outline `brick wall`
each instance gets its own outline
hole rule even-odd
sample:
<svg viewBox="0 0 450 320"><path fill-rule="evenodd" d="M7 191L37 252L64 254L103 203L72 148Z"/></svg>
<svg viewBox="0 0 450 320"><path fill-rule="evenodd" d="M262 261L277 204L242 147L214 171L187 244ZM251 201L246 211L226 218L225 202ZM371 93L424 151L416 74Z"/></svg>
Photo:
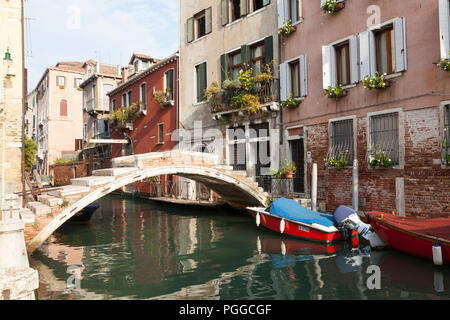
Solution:
<svg viewBox="0 0 450 320"><path fill-rule="evenodd" d="M359 163L359 198L365 202L364 206L360 205L360 210L364 211L379 210L387 212L396 211L396 178L405 177L405 211L406 215L430 216L450 216L450 169L441 166L440 157L441 157L440 112L438 107L405 112L403 125L405 133L404 138L405 159L404 168L400 169L370 169L366 163L367 141L367 117L357 118L357 156ZM324 160L327 156L328 146L328 123L321 123L308 127L307 147L306 151L310 151L314 162L318 164L318 175L326 182L326 211L333 211L340 205L352 205L352 169L327 169ZM308 190L310 190L311 165L308 165ZM400 142L400 149L404 143Z"/></svg>
<svg viewBox="0 0 450 320"><path fill-rule="evenodd" d="M77 178L86 177L86 167L84 162L74 164L54 165L51 167L53 171L54 181L54 186L63 186L71 184L70 179ZM75 175L75 170L76 172L76 178Z"/></svg>

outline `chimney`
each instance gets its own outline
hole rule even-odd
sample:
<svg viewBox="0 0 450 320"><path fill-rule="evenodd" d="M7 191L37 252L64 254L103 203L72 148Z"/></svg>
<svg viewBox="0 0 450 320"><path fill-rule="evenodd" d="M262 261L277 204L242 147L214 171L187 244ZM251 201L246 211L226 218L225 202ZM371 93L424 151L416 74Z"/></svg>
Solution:
<svg viewBox="0 0 450 320"><path fill-rule="evenodd" d="M120 76L122 75L122 69L120 65L117 65L117 75Z"/></svg>
<svg viewBox="0 0 450 320"><path fill-rule="evenodd" d="M96 73L99 74L100 72L100 62L97 62L96 65Z"/></svg>
<svg viewBox="0 0 450 320"><path fill-rule="evenodd" d="M124 83L128 81L128 72L129 72L128 68L122 68L122 83Z"/></svg>

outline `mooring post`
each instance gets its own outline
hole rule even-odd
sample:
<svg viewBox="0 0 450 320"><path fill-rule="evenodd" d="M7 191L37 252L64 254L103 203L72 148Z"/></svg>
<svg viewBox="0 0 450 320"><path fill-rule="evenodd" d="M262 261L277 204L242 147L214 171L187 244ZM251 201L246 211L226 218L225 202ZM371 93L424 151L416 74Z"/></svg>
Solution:
<svg viewBox="0 0 450 320"><path fill-rule="evenodd" d="M318 168L316 163L313 163L312 172L312 177L311 196L311 210L316 211L317 207L317 180Z"/></svg>
<svg viewBox="0 0 450 320"><path fill-rule="evenodd" d="M353 163L353 182L352 201L352 206L355 211L358 212L359 208L359 185L358 166L358 161L356 158Z"/></svg>

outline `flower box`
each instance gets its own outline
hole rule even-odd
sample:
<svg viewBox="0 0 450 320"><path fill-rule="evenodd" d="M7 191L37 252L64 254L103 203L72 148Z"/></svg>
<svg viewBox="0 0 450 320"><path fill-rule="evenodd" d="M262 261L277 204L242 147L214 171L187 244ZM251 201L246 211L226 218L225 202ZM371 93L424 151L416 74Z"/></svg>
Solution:
<svg viewBox="0 0 450 320"><path fill-rule="evenodd" d="M323 11L324 11L330 14L333 14L345 8L345 3L344 1L332 0L326 0L322 7Z"/></svg>

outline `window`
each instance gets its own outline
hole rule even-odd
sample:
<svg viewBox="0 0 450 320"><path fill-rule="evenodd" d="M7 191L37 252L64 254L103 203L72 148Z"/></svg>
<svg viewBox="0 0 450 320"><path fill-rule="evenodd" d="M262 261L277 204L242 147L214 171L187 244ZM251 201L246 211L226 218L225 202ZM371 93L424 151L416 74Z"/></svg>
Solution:
<svg viewBox="0 0 450 320"><path fill-rule="evenodd" d="M295 97L300 97L300 91L301 93L300 86L300 65L299 60L295 60L294 62L289 63L290 74L290 78L291 94Z"/></svg>
<svg viewBox="0 0 450 320"><path fill-rule="evenodd" d="M138 72L139 70L139 60L136 60L134 63L134 72Z"/></svg>
<svg viewBox="0 0 450 320"><path fill-rule="evenodd" d="M349 85L350 83L350 64L349 45L348 41L336 46L335 45L336 68L336 83L342 86Z"/></svg>
<svg viewBox="0 0 450 320"><path fill-rule="evenodd" d="M204 91L206 90L207 82L207 66L206 62L203 63L195 67L196 71L196 96L197 102L201 102L205 100L206 97Z"/></svg>
<svg viewBox="0 0 450 320"><path fill-rule="evenodd" d="M264 2L266 1L260 0L254 0L253 3L253 11L255 11L263 8L264 6Z"/></svg>
<svg viewBox="0 0 450 320"><path fill-rule="evenodd" d="M439 18L440 36L441 42L440 40L441 52L441 59L450 59L450 52L449 54L450 48L450 0L439 0Z"/></svg>
<svg viewBox="0 0 450 320"><path fill-rule="evenodd" d="M328 160L331 160L339 158L343 155L346 155L346 159L348 162L348 166L352 166L354 158L354 140L353 119L347 119L343 120L339 120L330 122L329 129L329 149L327 157Z"/></svg>
<svg viewBox="0 0 450 320"><path fill-rule="evenodd" d="M253 68L254 72L254 76L255 76L263 70L264 66L265 57L264 54L264 41L263 43L259 43L251 47L251 67Z"/></svg>
<svg viewBox="0 0 450 320"><path fill-rule="evenodd" d="M158 126L158 144L163 144L164 142L164 123L159 123Z"/></svg>
<svg viewBox="0 0 450 320"><path fill-rule="evenodd" d="M117 108L116 103L116 99L113 99L111 103L111 111L114 112L115 112Z"/></svg>
<svg viewBox="0 0 450 320"><path fill-rule="evenodd" d="M262 168L270 168L271 164L270 155L270 151L269 124L267 121L266 123L256 124L251 124L249 128L250 130L249 134L251 139L257 139L256 146L256 163L255 167L256 171L255 175L258 176L262 175Z"/></svg>
<svg viewBox="0 0 450 320"><path fill-rule="evenodd" d="M57 86L65 86L65 77L63 76L57 76Z"/></svg>
<svg viewBox="0 0 450 320"><path fill-rule="evenodd" d="M122 95L122 107L127 106L127 94L125 93L123 94Z"/></svg>
<svg viewBox="0 0 450 320"><path fill-rule="evenodd" d="M170 69L165 72L165 81L164 79L165 85L165 92L168 92L169 94L169 100L174 100L174 69Z"/></svg>
<svg viewBox="0 0 450 320"><path fill-rule="evenodd" d="M241 18L241 0L231 0L231 21L233 21L237 20Z"/></svg>
<svg viewBox="0 0 450 320"><path fill-rule="evenodd" d="M238 170L238 171L247 169L246 151L245 132L245 126L233 128L228 129L230 143L229 147L230 152L230 156L229 161L231 166L233 166L233 170Z"/></svg>
<svg viewBox="0 0 450 320"><path fill-rule="evenodd" d="M130 90L127 95L127 106L131 106L132 104L132 91Z"/></svg>
<svg viewBox="0 0 450 320"><path fill-rule="evenodd" d="M241 68L241 63L242 61L241 56L241 52L240 50L229 54L230 66L230 75L232 80L238 79L239 75L239 72Z"/></svg>
<svg viewBox="0 0 450 320"><path fill-rule="evenodd" d="M376 60L376 70L381 74L385 73L387 74L391 74L395 73L395 54L394 33L393 26L391 25L384 29L375 33Z"/></svg>
<svg viewBox="0 0 450 320"><path fill-rule="evenodd" d="M189 43L206 35L212 32L212 8L210 7L201 11L192 17L187 20L186 29L186 34L187 42Z"/></svg>
<svg viewBox="0 0 450 320"><path fill-rule="evenodd" d="M142 83L140 87L140 101L142 101L142 110L146 110L147 108L147 103L146 105L147 100L146 93L146 83Z"/></svg>
<svg viewBox="0 0 450 320"><path fill-rule="evenodd" d="M68 115L67 100L61 100L60 105L60 116L64 116L65 117Z"/></svg>
<svg viewBox="0 0 450 320"><path fill-rule="evenodd" d="M74 85L75 88L79 88L82 82L82 78L75 78Z"/></svg>
<svg viewBox="0 0 450 320"><path fill-rule="evenodd" d="M114 89L114 85L109 83L104 83L103 86L103 90L102 95L103 93L102 102L103 106L102 110L106 111L109 109L110 103L110 99L108 95L108 93L112 91Z"/></svg>
<svg viewBox="0 0 450 320"><path fill-rule="evenodd" d="M299 20L300 22L299 9L299 1L301 0L288 0L289 2L289 19L291 20L292 24L297 23Z"/></svg>
<svg viewBox="0 0 450 320"><path fill-rule="evenodd" d="M369 138L370 144L369 156L377 151L385 152L394 162L397 166L399 163L399 120L398 113L390 113L386 114L374 115L370 117L370 134Z"/></svg>
<svg viewBox="0 0 450 320"><path fill-rule="evenodd" d="M93 125L93 136L95 137L98 133L98 120L94 120Z"/></svg>

